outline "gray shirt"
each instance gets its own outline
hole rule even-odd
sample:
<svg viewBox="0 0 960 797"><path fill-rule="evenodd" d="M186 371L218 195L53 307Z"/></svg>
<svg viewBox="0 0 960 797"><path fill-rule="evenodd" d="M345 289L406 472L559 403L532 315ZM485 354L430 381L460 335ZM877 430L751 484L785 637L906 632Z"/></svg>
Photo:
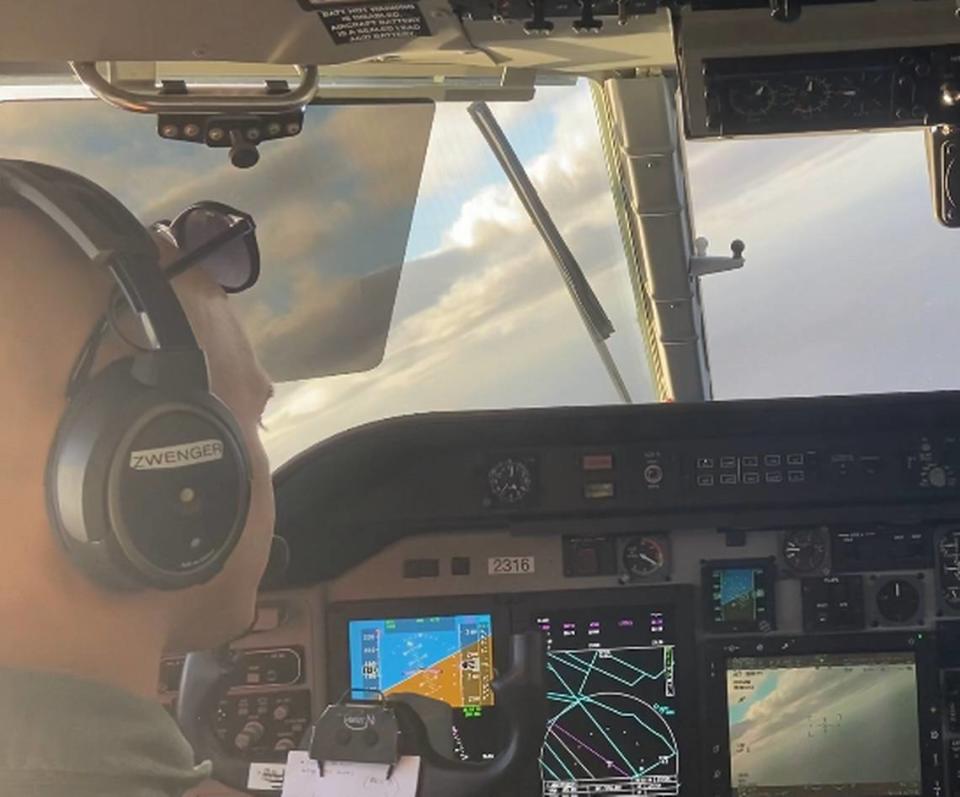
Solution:
<svg viewBox="0 0 960 797"><path fill-rule="evenodd" d="M102 684L61 675L0 669L0 795L12 797L176 797L210 776L210 763L195 766L193 750L170 715L157 703Z"/></svg>

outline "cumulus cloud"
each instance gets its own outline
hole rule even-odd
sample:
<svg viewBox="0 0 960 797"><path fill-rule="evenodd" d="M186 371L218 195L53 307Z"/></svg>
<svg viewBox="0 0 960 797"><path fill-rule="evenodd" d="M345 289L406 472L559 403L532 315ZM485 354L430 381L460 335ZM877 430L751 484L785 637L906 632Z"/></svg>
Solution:
<svg viewBox="0 0 960 797"><path fill-rule="evenodd" d="M916 743L918 728L915 670L911 663L891 664L852 663L845 667L804 667L774 670L756 677L750 689L734 687L730 694L734 707L742 703L748 706L743 718L731 725L732 782L768 786L785 786L868 783L919 782L919 754ZM741 672L728 673L728 682L748 683Z"/></svg>
<svg viewBox="0 0 960 797"><path fill-rule="evenodd" d="M371 109L350 109L352 124L336 109L319 109L298 139L264 146L262 162L250 173L231 169L222 152L157 140L153 120L90 104L73 108L71 128L56 122L62 109L52 105L38 117L16 110L12 117L36 133L13 152L78 168L115 191L145 219L169 216L199 198L219 199L255 213L264 257L264 278L257 290L238 299L261 357L276 377L291 378L322 363L369 368L382 355L382 325L393 316L385 361L371 372L282 384L267 420L272 459L276 465L311 442L371 419L424 410L614 402L616 396L551 259L461 103L442 106L424 174L420 200L440 203L446 220L432 232L433 249L405 264L394 309L392 299L420 166L404 147L425 147L430 109L403 107L411 134L401 137ZM634 393L649 400L653 396L587 86L541 90L533 103L494 104L495 113L524 158L533 179L619 330L609 343ZM359 312L361 300L382 313Z"/></svg>
<svg viewBox="0 0 960 797"><path fill-rule="evenodd" d="M444 132L431 138L421 186L421 196L427 198L446 195L486 172L492 159L481 134L461 103L440 103L436 110L437 129ZM515 141L519 134L532 128L541 133L544 145L551 139L544 120L551 119L563 103L571 101L573 91L568 88L542 88L533 102L499 102L495 104L497 121L510 139Z"/></svg>
<svg viewBox="0 0 960 797"><path fill-rule="evenodd" d="M238 170L228 163L225 151L158 139L155 119L117 111L97 102L13 104L0 107L0 124L19 135L10 135L3 155L35 159L78 170L112 190L145 221L168 218L200 199L217 199L252 213L257 221L263 268L257 289L234 299L262 361L275 380L286 380L374 367L382 357L433 116L432 105L311 107L303 132L297 138L262 145L262 160L254 170Z"/></svg>
<svg viewBox="0 0 960 797"><path fill-rule="evenodd" d="M494 171L497 180L465 198L437 249L405 265L385 360L374 372L285 386L267 418L267 441L274 462L281 462L310 440L380 417L424 410L616 402L616 396L570 301L556 268L505 179ZM528 160L528 168L546 203L620 330L611 342L632 387L640 397L652 398L643 348L634 318L629 282L587 91L581 86L565 94L564 112L539 154ZM434 137L447 134L441 125Z"/></svg>

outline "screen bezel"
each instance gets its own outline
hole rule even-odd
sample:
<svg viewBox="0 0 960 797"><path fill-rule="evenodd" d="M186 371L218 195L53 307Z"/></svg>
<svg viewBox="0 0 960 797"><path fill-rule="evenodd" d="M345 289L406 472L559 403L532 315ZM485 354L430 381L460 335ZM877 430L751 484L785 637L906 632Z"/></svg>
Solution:
<svg viewBox="0 0 960 797"><path fill-rule="evenodd" d="M854 653L914 653L916 660L919 736L918 740L921 770L921 795L940 793L943 784L940 765L942 724L940 709L939 686L935 635L928 632L911 633L887 633L842 635L768 636L706 642L706 664L702 721L704 730L705 772L704 793L713 797L734 797L735 793L731 782L729 724L727 693L727 662L731 659Z"/></svg>
<svg viewBox="0 0 960 797"><path fill-rule="evenodd" d="M776 592L777 570L774 557L758 558L702 561L701 566L701 592L703 597L702 616L705 630L709 633L752 633L777 630ZM713 591L712 587L713 575L717 570L737 570L740 569L762 570L766 586L766 595L769 619L755 622L719 622L714 619Z"/></svg>
<svg viewBox="0 0 960 797"><path fill-rule="evenodd" d="M688 651L687 655L678 655L676 668L678 691L677 703L680 720L675 729L681 758L680 775L682 794L694 791L699 780L700 762L698 742L699 736L697 658L696 635L696 591L693 585L653 585L646 583L622 588L581 591L538 592L517 596L512 612L514 632L522 632L538 628L536 620L541 614L560 611L607 608L652 609L671 607L675 614L677 648ZM539 760L536 767L539 783Z"/></svg>

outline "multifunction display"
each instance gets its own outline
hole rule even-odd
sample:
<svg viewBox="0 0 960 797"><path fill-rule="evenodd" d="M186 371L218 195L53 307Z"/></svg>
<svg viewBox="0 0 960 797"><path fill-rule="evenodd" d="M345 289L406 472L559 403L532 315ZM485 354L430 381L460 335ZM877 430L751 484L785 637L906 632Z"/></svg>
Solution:
<svg viewBox="0 0 960 797"><path fill-rule="evenodd" d="M862 653L733 658L727 661L726 682L729 730L731 792L739 797L766 797L807 794L856 796L917 795L922 793L917 671L914 653Z"/></svg>
<svg viewBox="0 0 960 797"><path fill-rule="evenodd" d="M652 607L626 606L569 609L543 612L535 620L548 639L547 682L550 718L540 761L544 795L678 795L680 780L679 726L677 657L690 654L677 648L679 625L674 606Z"/></svg>

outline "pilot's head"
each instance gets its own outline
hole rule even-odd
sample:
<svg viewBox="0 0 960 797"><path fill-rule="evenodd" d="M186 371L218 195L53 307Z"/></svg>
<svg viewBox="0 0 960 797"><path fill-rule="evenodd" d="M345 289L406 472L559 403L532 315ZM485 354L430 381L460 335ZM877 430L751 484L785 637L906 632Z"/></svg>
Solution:
<svg viewBox="0 0 960 797"><path fill-rule="evenodd" d="M157 661L163 650L209 648L241 634L253 620L256 590L269 554L275 512L268 463L259 436L259 422L272 388L222 288L201 269L191 269L171 281L208 363L211 389L234 415L250 457L252 499L243 534L222 570L206 583L178 590L143 589L121 592L99 585L70 560L53 533L45 501L45 468L52 441L66 407L65 386L80 347L107 307L113 281L99 271L48 218L27 205L0 200L0 479L3 551L0 587L0 666L68 672L115 683L144 694L155 689ZM110 334L97 356L94 371L100 371L111 362L131 354L130 344ZM126 337L137 338L138 326L130 315L118 319L121 326L129 322ZM173 243L160 239L163 263L177 254Z"/></svg>

